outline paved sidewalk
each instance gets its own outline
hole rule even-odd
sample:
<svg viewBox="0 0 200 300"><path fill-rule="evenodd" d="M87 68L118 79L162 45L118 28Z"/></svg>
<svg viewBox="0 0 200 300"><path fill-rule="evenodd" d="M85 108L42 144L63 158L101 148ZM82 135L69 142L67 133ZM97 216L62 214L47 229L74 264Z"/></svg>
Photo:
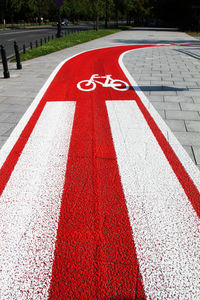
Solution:
<svg viewBox="0 0 200 300"><path fill-rule="evenodd" d="M42 57L23 63L23 69L18 71L13 63L9 65L11 79L3 79L2 74L2 66L0 66L0 147L3 145L20 119L31 103L51 73L58 64L65 59L77 53L91 49L98 48L121 45L135 44L184 43L197 43L193 46L176 47L178 46L148 48L130 52L124 56L124 63L132 76L174 133L196 164L200 167L200 42L181 32L150 30L128 30L130 31L120 32L113 35L70 48Z"/></svg>

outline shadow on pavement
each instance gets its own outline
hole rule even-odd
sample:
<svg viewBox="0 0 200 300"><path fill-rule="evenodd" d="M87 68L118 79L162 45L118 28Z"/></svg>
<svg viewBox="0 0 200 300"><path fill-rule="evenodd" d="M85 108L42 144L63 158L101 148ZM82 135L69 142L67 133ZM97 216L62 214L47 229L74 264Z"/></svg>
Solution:
<svg viewBox="0 0 200 300"><path fill-rule="evenodd" d="M200 46L199 48L195 48L194 47L190 48L188 50L184 50L180 49L181 50L176 49L174 50L180 53L182 53L189 56L194 58L200 60L200 52L198 53L194 53L196 49L197 50L199 51L200 50Z"/></svg>
<svg viewBox="0 0 200 300"><path fill-rule="evenodd" d="M132 44L189 44L191 43L196 46L200 46L200 41L190 40L179 40L173 41L175 40L158 40L144 39L146 40L136 39L127 40L121 39L113 39L112 42L117 43L121 43L130 45ZM186 46L188 45L184 45Z"/></svg>
<svg viewBox="0 0 200 300"><path fill-rule="evenodd" d="M130 86L129 89L131 89L135 91L140 91L140 90L145 92L158 91L156 92L165 91L186 91L189 89L187 88L181 88L166 86L161 86L163 85L157 86L152 86L148 85L150 86Z"/></svg>
<svg viewBox="0 0 200 300"><path fill-rule="evenodd" d="M165 86L140 86L140 89L143 91L159 91L157 92L162 91L184 91L188 89L186 88L180 88Z"/></svg>

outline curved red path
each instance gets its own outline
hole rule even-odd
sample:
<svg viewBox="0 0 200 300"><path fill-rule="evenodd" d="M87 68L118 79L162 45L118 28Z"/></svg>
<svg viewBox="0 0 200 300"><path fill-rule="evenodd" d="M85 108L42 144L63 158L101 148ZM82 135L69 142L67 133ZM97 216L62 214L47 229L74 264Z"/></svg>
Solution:
<svg viewBox="0 0 200 300"><path fill-rule="evenodd" d="M67 171L60 216L50 292L50 298L55 299L59 298L78 299L108 299L114 297L125 297L133 299L145 298L137 261L133 239L123 192L120 180L116 157L111 134L105 102L105 100L112 100L134 99L133 90L122 92L116 91L111 88L104 88L98 84L93 92L84 92L77 89L77 83L82 80L89 79L93 73L102 76L112 73L112 78L127 81L118 64L119 54L134 47L118 47L90 51L75 57L65 64L59 72L44 96L45 101L76 101L76 109L67 166Z"/></svg>
<svg viewBox="0 0 200 300"><path fill-rule="evenodd" d="M141 278L126 205L118 168L105 102L107 100L135 100L182 186L198 215L199 211L200 196L198 191L163 135L146 109L140 99L132 88L126 91L117 91L111 88L104 88L98 84L94 91L84 92L77 89L77 82L91 78L92 74L106 75L111 73L113 79L119 79L128 82L118 63L119 56L124 52L133 49L156 46L156 45L123 46L93 50L76 56L65 63L56 75L40 102L31 118L0 171L1 180L0 187L0 193L2 193L16 163L46 103L50 101L76 101L76 107L69 152L58 228L54 262L49 297L53 299L107 299L111 298L118 299L146 299Z"/></svg>

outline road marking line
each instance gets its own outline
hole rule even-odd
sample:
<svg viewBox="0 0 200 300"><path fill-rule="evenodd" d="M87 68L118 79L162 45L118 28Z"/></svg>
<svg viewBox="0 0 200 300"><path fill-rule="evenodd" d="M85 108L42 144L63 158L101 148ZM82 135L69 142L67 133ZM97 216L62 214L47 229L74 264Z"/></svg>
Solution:
<svg viewBox="0 0 200 300"><path fill-rule="evenodd" d="M56 67L47 80L38 93L29 107L18 123L14 129L6 142L3 146L0 151L0 168L2 167L9 155L13 148L17 142L20 136L30 120L35 111L48 88L55 77L64 64L68 61L82 53L76 54L68 58L63 61Z"/></svg>
<svg viewBox="0 0 200 300"><path fill-rule="evenodd" d="M140 267L143 278L144 287L147 298L152 299L178 299L176 298L186 299L189 294L192 299L198 299L200 287L199 278L199 270L200 236L199 238L200 224L199 219L164 154L137 105L135 101L107 101L107 106L115 149L123 188L126 200Z"/></svg>
<svg viewBox="0 0 200 300"><path fill-rule="evenodd" d="M1 220L0 253L1 257L0 262L1 275L0 279L1 293L0 297L3 299L7 298L12 299L36 299L39 293L45 300L48 296L48 290L50 282L53 259L59 214L66 169L66 165L75 107L75 102L49 102L45 106L43 111L18 161L6 186L1 196L1 205L0 216Z"/></svg>
<svg viewBox="0 0 200 300"><path fill-rule="evenodd" d="M186 171L194 183L198 190L199 192L200 190L200 172L199 170L190 157L183 147L169 128L165 122L161 117L154 107L150 102L128 71L123 62L123 59L125 55L133 51L138 51L141 49L137 49L133 50L129 50L121 54L119 58L119 64L121 68L131 84L133 86L136 93L154 120L176 155Z"/></svg>
<svg viewBox="0 0 200 300"><path fill-rule="evenodd" d="M0 36L13 35L27 33L28 33L43 32L47 30L45 29L41 29L37 30L33 30L19 31L15 32L17 31L11 32L1 33Z"/></svg>

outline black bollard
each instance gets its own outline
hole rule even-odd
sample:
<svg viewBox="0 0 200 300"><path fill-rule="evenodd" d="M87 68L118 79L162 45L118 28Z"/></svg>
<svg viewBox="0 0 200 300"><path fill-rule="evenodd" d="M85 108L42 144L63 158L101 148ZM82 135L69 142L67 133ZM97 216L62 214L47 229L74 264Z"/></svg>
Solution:
<svg viewBox="0 0 200 300"><path fill-rule="evenodd" d="M23 45L23 51L24 55L26 52L26 47L27 46Z"/></svg>
<svg viewBox="0 0 200 300"><path fill-rule="evenodd" d="M45 44L47 41L46 36L44 39Z"/></svg>
<svg viewBox="0 0 200 300"><path fill-rule="evenodd" d="M6 52L2 44L1 46L1 55L2 59L3 69L4 78L10 78L10 75L8 69L7 61Z"/></svg>
<svg viewBox="0 0 200 300"><path fill-rule="evenodd" d="M40 46L42 46L42 39L40 39Z"/></svg>
<svg viewBox="0 0 200 300"><path fill-rule="evenodd" d="M18 46L15 40L14 45L14 47L16 59L17 65L17 69L22 69L22 64L21 66L19 51Z"/></svg>
<svg viewBox="0 0 200 300"><path fill-rule="evenodd" d="M30 43L30 49L34 48L33 47L33 45L31 41Z"/></svg>
<svg viewBox="0 0 200 300"><path fill-rule="evenodd" d="M50 41L50 37L48 35L48 43Z"/></svg>
<svg viewBox="0 0 200 300"><path fill-rule="evenodd" d="M38 48L38 41L36 39L36 48Z"/></svg>
<svg viewBox="0 0 200 300"><path fill-rule="evenodd" d="M59 19L59 22L57 24L57 32L56 37L59 38L62 36L61 29L61 22Z"/></svg>

